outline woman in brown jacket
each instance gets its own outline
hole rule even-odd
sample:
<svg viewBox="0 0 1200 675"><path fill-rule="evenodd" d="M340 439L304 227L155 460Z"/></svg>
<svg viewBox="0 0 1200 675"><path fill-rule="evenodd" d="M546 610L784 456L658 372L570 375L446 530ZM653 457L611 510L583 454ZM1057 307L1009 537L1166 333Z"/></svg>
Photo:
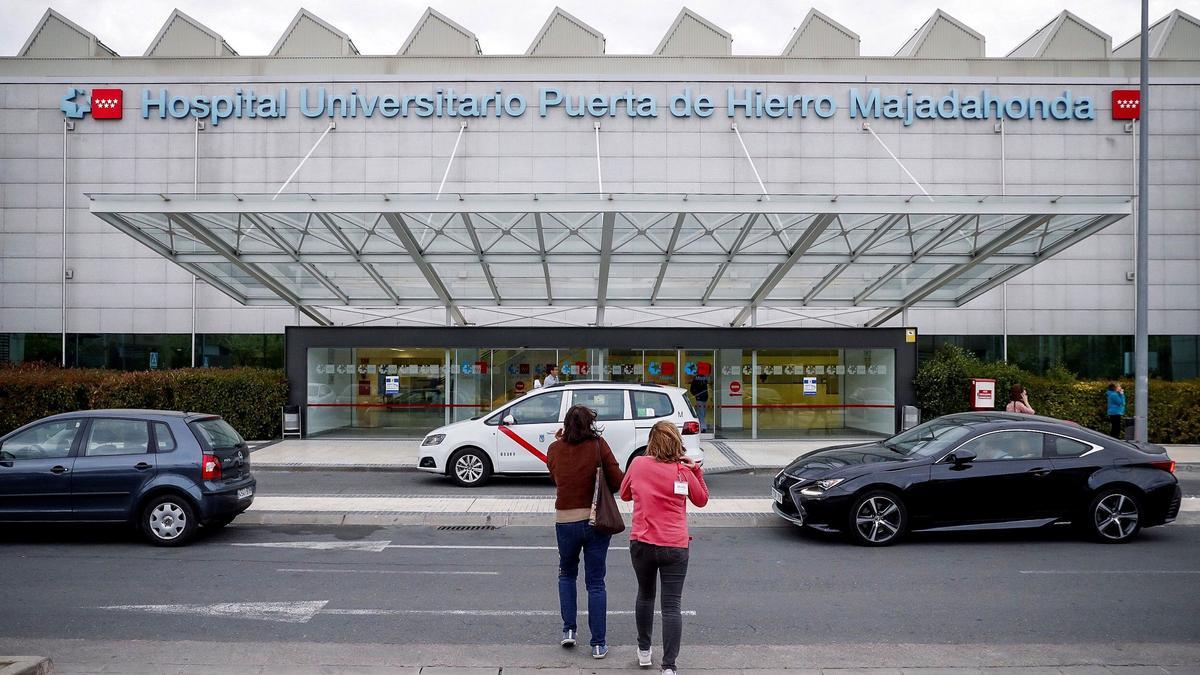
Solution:
<svg viewBox="0 0 1200 675"><path fill-rule="evenodd" d="M608 651L606 640L606 591L605 586L606 560L611 536L595 530L589 523L598 467L602 465L607 489L615 493L620 487L624 475L615 457L595 426L596 412L582 405L574 405L567 411L561 437L550 445L547 455L547 467L556 486L556 536L560 556L559 575L559 597L563 628L561 646L574 647L577 636L577 581L580 551L584 552L585 584L588 596L588 618L593 658L603 659Z"/></svg>

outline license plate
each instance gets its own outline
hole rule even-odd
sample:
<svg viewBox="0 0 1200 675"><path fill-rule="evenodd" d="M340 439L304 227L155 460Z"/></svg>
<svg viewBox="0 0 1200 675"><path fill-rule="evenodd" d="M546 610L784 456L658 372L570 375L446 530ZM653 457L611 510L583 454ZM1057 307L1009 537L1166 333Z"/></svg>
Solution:
<svg viewBox="0 0 1200 675"><path fill-rule="evenodd" d="M783 503L783 495L778 489L772 488L771 492L774 502L781 504Z"/></svg>
<svg viewBox="0 0 1200 675"><path fill-rule="evenodd" d="M242 488L237 491L237 499L241 500L250 498L253 494L253 488L248 487L246 488Z"/></svg>

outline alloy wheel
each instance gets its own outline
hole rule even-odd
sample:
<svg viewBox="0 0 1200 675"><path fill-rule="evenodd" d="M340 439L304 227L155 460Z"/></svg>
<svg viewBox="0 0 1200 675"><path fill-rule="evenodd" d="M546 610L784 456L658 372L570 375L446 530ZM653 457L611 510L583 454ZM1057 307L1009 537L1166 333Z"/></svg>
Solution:
<svg viewBox="0 0 1200 675"><path fill-rule="evenodd" d="M149 516L149 525L152 532L162 540L172 540L181 535L188 525L187 515L179 505L172 502L163 502L152 509Z"/></svg>
<svg viewBox="0 0 1200 675"><path fill-rule="evenodd" d="M1139 514L1137 504L1133 499L1122 493L1117 492L1106 496L1096 503L1094 514L1095 529L1101 536L1114 541L1124 539L1132 535L1137 529Z"/></svg>
<svg viewBox="0 0 1200 675"><path fill-rule="evenodd" d="M861 503L855 514L855 525L861 537L869 542L877 544L886 542L898 535L900 531L902 516L900 508L893 499L882 495L876 495L868 498Z"/></svg>
<svg viewBox="0 0 1200 675"><path fill-rule="evenodd" d="M457 476L462 482L469 483L474 483L480 480L484 472L483 460L473 453L466 453L459 457L455 463L455 471Z"/></svg>

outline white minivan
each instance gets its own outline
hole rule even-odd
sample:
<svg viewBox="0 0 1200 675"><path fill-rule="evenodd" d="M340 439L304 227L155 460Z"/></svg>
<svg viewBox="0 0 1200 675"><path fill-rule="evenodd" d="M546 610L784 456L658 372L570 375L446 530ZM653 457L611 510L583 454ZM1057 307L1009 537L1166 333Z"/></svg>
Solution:
<svg viewBox="0 0 1200 675"><path fill-rule="evenodd" d="M418 469L448 475L461 486L474 487L485 484L494 473L511 474L547 473L546 453L569 408L578 403L597 412L597 426L619 462L626 468L633 457L644 454L651 426L660 421L669 420L680 430L687 455L698 462L703 460L698 419L685 389L649 383L627 383L592 381L572 381L534 390L484 415L438 428L426 435L419 449Z"/></svg>

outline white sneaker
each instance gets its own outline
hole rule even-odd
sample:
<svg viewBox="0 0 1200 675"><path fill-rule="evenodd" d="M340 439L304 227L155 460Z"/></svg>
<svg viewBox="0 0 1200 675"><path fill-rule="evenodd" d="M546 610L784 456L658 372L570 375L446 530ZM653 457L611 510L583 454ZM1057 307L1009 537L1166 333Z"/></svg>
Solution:
<svg viewBox="0 0 1200 675"><path fill-rule="evenodd" d="M652 649L643 650L637 649L638 663L640 667L648 667L652 665Z"/></svg>
<svg viewBox="0 0 1200 675"><path fill-rule="evenodd" d="M660 675L677 675L677 671L672 668L663 668Z"/></svg>

